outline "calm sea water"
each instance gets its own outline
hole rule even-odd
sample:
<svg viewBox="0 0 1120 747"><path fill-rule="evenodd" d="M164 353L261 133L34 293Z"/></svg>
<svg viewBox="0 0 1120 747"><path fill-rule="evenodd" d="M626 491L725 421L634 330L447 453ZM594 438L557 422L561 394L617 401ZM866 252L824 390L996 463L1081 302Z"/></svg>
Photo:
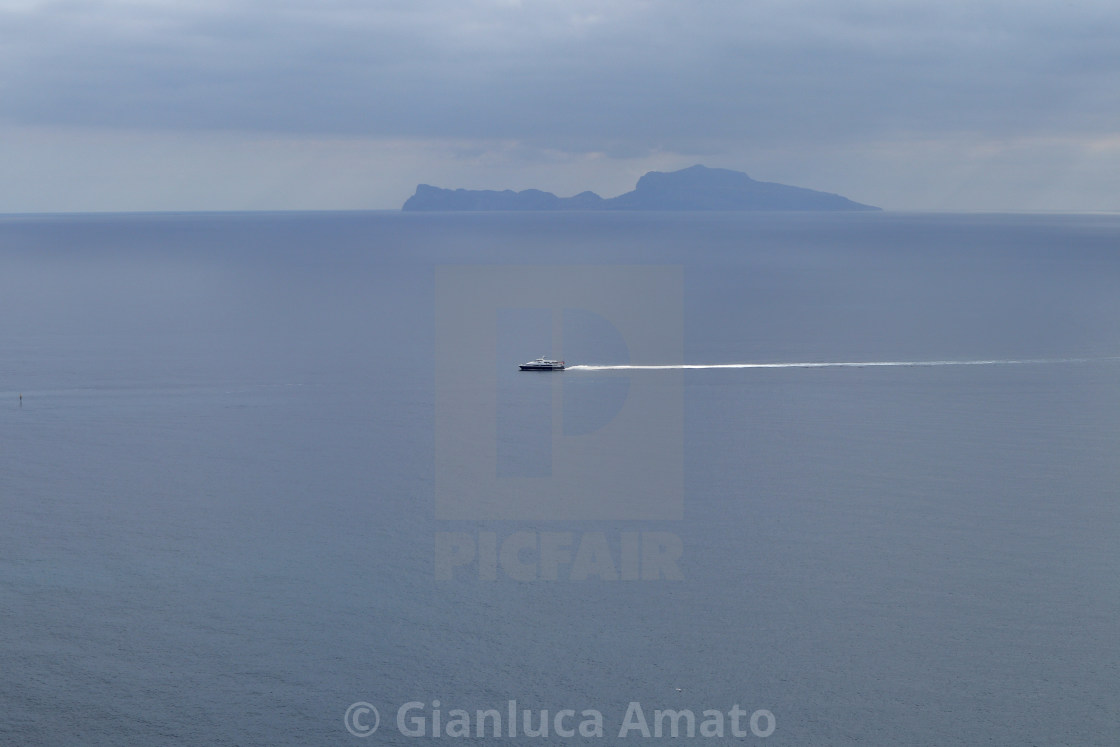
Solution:
<svg viewBox="0 0 1120 747"><path fill-rule="evenodd" d="M764 744L1114 744L1120 721L1120 361L1120 237L1117 216L330 214L0 216L0 744L26 745L413 744L395 725L398 707L419 700L430 735L434 710L505 708L599 710L605 735L582 742L612 745L631 701L645 709L770 711L776 723L771 736L696 740ZM574 514L520 518L472 505L452 519L439 500L478 499L469 451L480 444L496 461L495 480L584 480L604 492L579 498ZM533 548L503 560L493 578L468 563L439 580L438 537L502 542L511 537L571 539L553 580L518 581L509 570L521 561L548 577ZM535 278L534 302L461 309L493 344L459 359L437 333L459 316L437 277ZM628 542L643 535L680 540L679 580L574 580L571 568L579 543L604 538L612 566L624 577ZM514 364L541 354L564 356L570 364L1025 361L957 366L575 371L519 376ZM679 463L678 516L665 518L628 493L629 468ZM567 475L555 448L598 432L616 448ZM343 715L358 700L380 709L381 729L366 741L348 734ZM648 293L640 268L650 265L677 277L677 298ZM440 454L446 409L481 417ZM590 291L621 299L632 316L579 307ZM665 340L673 360L643 359L638 339ZM607 521L592 515L602 505L631 512ZM467 741L559 744L551 737ZM442 474L465 475L449 496ZM628 403L645 402L643 413L622 416Z"/></svg>

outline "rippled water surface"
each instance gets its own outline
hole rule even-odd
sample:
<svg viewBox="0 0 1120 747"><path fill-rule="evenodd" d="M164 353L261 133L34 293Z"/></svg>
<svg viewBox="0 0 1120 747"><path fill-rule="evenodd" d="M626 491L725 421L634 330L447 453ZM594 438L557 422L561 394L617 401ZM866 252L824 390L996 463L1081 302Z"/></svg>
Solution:
<svg viewBox="0 0 1120 747"><path fill-rule="evenodd" d="M7 744L358 744L342 720L352 702L367 701L382 712L377 744L423 743L397 728L397 709L418 700L430 735L434 711L521 708L602 712L605 736L583 742L613 744L628 708L770 711L775 731L738 740L766 744L1111 744L1120 713L1120 220L1107 216L343 213L339 214L0 216L0 742ZM531 303L497 283L493 314L456 301L440 282L474 272L482 279L534 277ZM571 485L562 509L547 500L525 515L485 500L492 485ZM515 365L543 354L564 357L572 371L521 375ZM483 344L464 357L440 333L463 323ZM651 266L678 291L652 295L640 269ZM635 495L635 464L664 483Z"/></svg>

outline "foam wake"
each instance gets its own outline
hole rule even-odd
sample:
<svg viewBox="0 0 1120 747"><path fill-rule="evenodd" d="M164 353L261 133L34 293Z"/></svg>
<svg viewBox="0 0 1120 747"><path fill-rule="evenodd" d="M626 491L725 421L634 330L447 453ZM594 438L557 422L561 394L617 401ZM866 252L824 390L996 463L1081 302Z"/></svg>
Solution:
<svg viewBox="0 0 1120 747"><path fill-rule="evenodd" d="M704 369L762 369L785 368L827 368L904 367L971 366L1025 365L1050 364L1086 363L1112 361L1120 361L1120 357L1101 358L1016 359L962 360L896 361L877 361L807 362L741 363L706 364L632 365L568 365L567 370L599 371L606 370L681 370Z"/></svg>

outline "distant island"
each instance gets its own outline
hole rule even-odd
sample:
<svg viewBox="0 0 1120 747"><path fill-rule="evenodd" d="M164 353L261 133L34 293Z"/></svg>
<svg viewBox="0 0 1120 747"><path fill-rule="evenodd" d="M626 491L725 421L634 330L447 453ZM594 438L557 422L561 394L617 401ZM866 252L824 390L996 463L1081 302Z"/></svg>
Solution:
<svg viewBox="0 0 1120 747"><path fill-rule="evenodd" d="M649 172L640 178L634 190L614 198L603 198L589 190L572 197L559 197L551 193L534 189L514 191L447 189L421 184L401 208L406 211L592 211L596 210L665 211L857 211L881 210L876 207L855 202L839 195L775 183L756 181L743 172L695 165L675 172Z"/></svg>

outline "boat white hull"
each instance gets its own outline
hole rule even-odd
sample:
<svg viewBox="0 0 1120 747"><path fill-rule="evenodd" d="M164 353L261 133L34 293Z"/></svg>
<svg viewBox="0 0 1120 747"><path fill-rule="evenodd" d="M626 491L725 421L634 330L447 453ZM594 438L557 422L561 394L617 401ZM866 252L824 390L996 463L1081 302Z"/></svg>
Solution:
<svg viewBox="0 0 1120 747"><path fill-rule="evenodd" d="M566 363L562 360L558 360L541 357L537 359L520 365L519 368L523 371L546 371L563 370Z"/></svg>
<svg viewBox="0 0 1120 747"><path fill-rule="evenodd" d="M518 367L523 371L547 371L564 370L565 366L562 364L545 365L531 364L522 364Z"/></svg>

